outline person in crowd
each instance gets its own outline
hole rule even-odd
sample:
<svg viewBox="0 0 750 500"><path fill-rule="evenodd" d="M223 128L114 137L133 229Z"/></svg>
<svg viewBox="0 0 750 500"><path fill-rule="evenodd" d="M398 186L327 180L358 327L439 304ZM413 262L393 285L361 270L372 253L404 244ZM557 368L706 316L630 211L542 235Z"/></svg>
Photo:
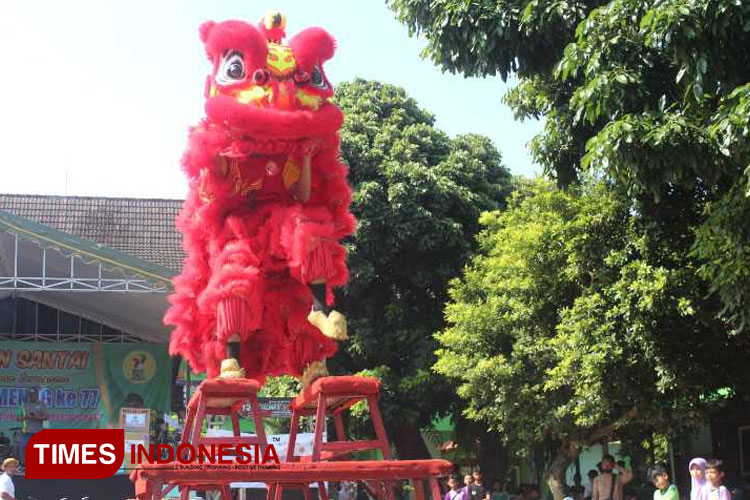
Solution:
<svg viewBox="0 0 750 500"><path fill-rule="evenodd" d="M691 478L691 483L690 500L699 500L700 496L700 491L706 483L706 477L705 473L707 464L706 460L700 457L696 457L689 462L689 471Z"/></svg>
<svg viewBox="0 0 750 500"><path fill-rule="evenodd" d="M0 500L16 500L15 493L15 488L12 477L18 467L19 463L17 459L11 457L4 460L2 464L2 474L0 474Z"/></svg>
<svg viewBox="0 0 750 500"><path fill-rule="evenodd" d="M707 462L705 474L706 478L706 483L700 490L699 500L732 500L731 492L723 485L725 474L725 467L722 461L718 459L714 459Z"/></svg>
<svg viewBox="0 0 750 500"><path fill-rule="evenodd" d="M656 489L653 495L653 500L679 500L679 493L675 485L671 483L668 472L664 466L660 465L656 465L649 469L649 477Z"/></svg>
<svg viewBox="0 0 750 500"><path fill-rule="evenodd" d="M583 495L584 500L589 500L592 495L592 487L595 479L599 474L597 470L591 468L587 474L588 480L589 480L587 485L585 485Z"/></svg>
<svg viewBox="0 0 750 500"><path fill-rule="evenodd" d="M613 455L606 455L602 458L601 467L602 473L595 478L592 487L592 500L624 500L623 491L624 485L631 481L633 477L632 472L620 465L615 463ZM617 470L619 474L614 474L612 470Z"/></svg>
<svg viewBox="0 0 750 500"><path fill-rule="evenodd" d="M468 494L468 500L490 500L490 491L484 486L483 481L483 476L480 470L476 470L473 474L473 484L470 485L467 490Z"/></svg>
<svg viewBox="0 0 750 500"><path fill-rule="evenodd" d="M340 486L338 500L356 500L356 482L350 481L341 481Z"/></svg>
<svg viewBox="0 0 750 500"><path fill-rule="evenodd" d="M584 494L585 489L582 484L582 479L580 474L576 473L573 477L574 484L569 488L569 493L571 497L575 500L583 500Z"/></svg>
<svg viewBox="0 0 750 500"><path fill-rule="evenodd" d="M22 422L23 431L19 445L19 455L21 464L25 463L25 448L32 436L44 428L44 422L49 419L47 408L45 403L39 399L39 394L37 389L33 388L28 391L28 399L21 407L21 414L19 418Z"/></svg>
<svg viewBox="0 0 750 500"><path fill-rule="evenodd" d="M474 480L474 479L473 475L469 473L464 476L464 487L462 488L465 492L465 493L467 500L469 497L469 487L473 484Z"/></svg>
<svg viewBox="0 0 750 500"><path fill-rule="evenodd" d="M457 477L452 475L448 480L448 486L449 488L444 497L444 500L467 500L466 493L465 489L459 487L459 481Z"/></svg>
<svg viewBox="0 0 750 500"><path fill-rule="evenodd" d="M499 480L495 480L493 483L493 486L491 494L491 500L510 500L510 495L507 489L507 487L503 487L503 483Z"/></svg>

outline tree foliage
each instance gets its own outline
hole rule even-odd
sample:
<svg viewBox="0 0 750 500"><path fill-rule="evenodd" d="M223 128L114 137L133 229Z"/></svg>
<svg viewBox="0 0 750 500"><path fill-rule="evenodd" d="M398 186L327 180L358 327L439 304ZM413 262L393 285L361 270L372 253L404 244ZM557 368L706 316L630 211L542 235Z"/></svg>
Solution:
<svg viewBox="0 0 750 500"><path fill-rule="evenodd" d="M750 329L750 266L747 259L750 243L750 210L747 199L750 176L750 40L750 3L739 0L492 0L466 1L388 0L400 20L414 33L424 33L429 44L424 53L445 70L472 75L518 75L520 84L505 97L519 118L545 116L545 131L532 142L533 156L563 186L576 182L584 172L601 173L636 199L648 196L658 200L674 190L697 195L693 202L707 217L696 220L693 254L701 260L697 271L712 284L710 288L724 302L723 316L736 332Z"/></svg>
<svg viewBox="0 0 750 500"><path fill-rule="evenodd" d="M419 429L429 423L435 414L446 411L453 393L443 379L431 370L436 343L432 335L444 326L442 311L448 281L458 275L475 247L474 235L479 229L478 218L481 211L500 207L510 188L511 178L491 140L477 135L463 135L452 139L435 127L433 116L422 108L400 88L375 82L358 80L339 86L335 98L347 117L341 132L342 156L351 168L349 180L355 189L352 210L359 220L357 232L349 244L350 283L339 301L349 318L350 340L332 367L350 372L365 369L383 380L385 389L381 397L381 409L402 456L419 454L414 448L422 444Z"/></svg>
<svg viewBox="0 0 750 500"><path fill-rule="evenodd" d="M489 212L482 216L483 231L479 234L480 251L460 279L453 280L446 314L449 325L439 336L437 371L457 382L459 395L468 403L467 415L502 433L511 449L528 452L540 443L558 443L558 455L552 465L552 489L562 499L565 471L580 449L618 431L624 436L633 428L642 436L649 431L678 432L702 420L716 391L726 387L747 388L748 377L741 367L750 350L742 337L728 337L718 316L719 300L706 301L707 285L695 271L695 262L687 252L691 239L674 233L674 225L645 220L637 214L644 208L600 183L564 192L541 180L518 190L505 212ZM695 216L676 197L671 209L685 217Z"/></svg>

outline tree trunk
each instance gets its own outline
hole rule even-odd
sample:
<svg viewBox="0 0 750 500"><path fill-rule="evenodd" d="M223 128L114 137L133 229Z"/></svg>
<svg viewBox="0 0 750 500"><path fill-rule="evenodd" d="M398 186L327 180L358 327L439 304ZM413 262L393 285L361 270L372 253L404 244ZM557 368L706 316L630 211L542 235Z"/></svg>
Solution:
<svg viewBox="0 0 750 500"><path fill-rule="evenodd" d="M566 487L565 476L567 469L570 464L580 453L580 447L588 446L600 440L606 440L608 436L614 432L620 423L634 419L638 413L636 407L632 408L619 419L596 429L591 432L583 439L574 443L569 438L562 441L556 455L546 473L547 481L555 500L564 500Z"/></svg>
<svg viewBox="0 0 750 500"><path fill-rule="evenodd" d="M483 474L484 480L484 484L491 487L493 481L497 480L505 485L507 472L507 451L499 434L488 432L479 437L480 443L477 460Z"/></svg>
<svg viewBox="0 0 750 500"><path fill-rule="evenodd" d="M430 458L429 451L422 437L420 428L412 424L406 425L394 426L391 438L394 442L399 459L421 459Z"/></svg>
<svg viewBox="0 0 750 500"><path fill-rule="evenodd" d="M576 446L568 441L563 441L560 446L546 473L547 483L555 500L563 500L566 492L566 484L565 480L566 472L569 466L575 459L578 454L578 450Z"/></svg>

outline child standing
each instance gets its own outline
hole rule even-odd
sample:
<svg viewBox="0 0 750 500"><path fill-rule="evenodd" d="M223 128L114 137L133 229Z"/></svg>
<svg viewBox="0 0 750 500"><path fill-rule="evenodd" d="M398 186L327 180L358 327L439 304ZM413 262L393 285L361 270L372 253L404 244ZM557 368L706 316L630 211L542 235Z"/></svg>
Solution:
<svg viewBox="0 0 750 500"><path fill-rule="evenodd" d="M725 467L721 460L716 459L708 461L706 469L706 484L701 490L700 500L732 500L731 494L727 488L722 484L725 476Z"/></svg>
<svg viewBox="0 0 750 500"><path fill-rule="evenodd" d="M698 457L691 460L689 464L689 471L691 478L691 487L690 500L700 500L700 490L706 483L706 479L705 474L707 463L705 459Z"/></svg>
<svg viewBox="0 0 750 500"><path fill-rule="evenodd" d="M2 463L2 474L0 474L0 499L5 500L16 500L14 484L12 480L12 476L15 472L19 464L18 460L14 458L7 458Z"/></svg>
<svg viewBox="0 0 750 500"><path fill-rule="evenodd" d="M448 485L450 489L446 493L443 500L466 500L466 491L462 488L459 489L459 482L455 476L451 476L448 480Z"/></svg>
<svg viewBox="0 0 750 500"><path fill-rule="evenodd" d="M653 497L654 500L679 500L679 493L675 485L671 483L668 473L665 467L658 465L651 468L649 474L651 480L656 488Z"/></svg>

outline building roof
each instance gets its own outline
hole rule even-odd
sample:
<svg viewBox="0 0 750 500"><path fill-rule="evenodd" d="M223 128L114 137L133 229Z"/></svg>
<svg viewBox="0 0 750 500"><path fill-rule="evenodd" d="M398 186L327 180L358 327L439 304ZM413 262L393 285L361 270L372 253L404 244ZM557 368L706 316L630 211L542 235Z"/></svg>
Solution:
<svg viewBox="0 0 750 500"><path fill-rule="evenodd" d="M180 272L184 256L181 246L182 237L174 225L183 200L165 199L116 198L15 194L0 194L0 210L50 227L162 266L174 271Z"/></svg>

